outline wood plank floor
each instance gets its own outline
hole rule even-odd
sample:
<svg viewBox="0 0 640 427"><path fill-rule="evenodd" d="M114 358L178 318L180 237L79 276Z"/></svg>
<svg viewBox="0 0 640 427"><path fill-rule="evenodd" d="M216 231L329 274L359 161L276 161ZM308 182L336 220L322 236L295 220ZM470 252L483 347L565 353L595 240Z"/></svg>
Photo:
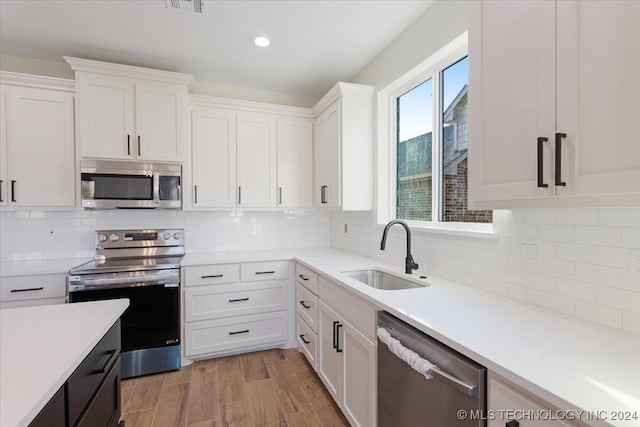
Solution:
<svg viewBox="0 0 640 427"><path fill-rule="evenodd" d="M344 417L303 355L295 349L276 349L197 362L178 371L122 380L122 419L127 427L178 427L182 426L209 427L229 426L234 427L329 427L350 425Z"/></svg>

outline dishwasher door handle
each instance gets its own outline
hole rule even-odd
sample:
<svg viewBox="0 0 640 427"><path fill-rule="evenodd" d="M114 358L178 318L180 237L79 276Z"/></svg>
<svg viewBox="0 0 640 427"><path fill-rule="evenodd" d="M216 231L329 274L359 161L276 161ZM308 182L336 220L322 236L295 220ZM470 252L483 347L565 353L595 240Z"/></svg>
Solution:
<svg viewBox="0 0 640 427"><path fill-rule="evenodd" d="M457 390L470 396L471 397L477 397L477 387L470 385L447 373L434 366L430 369L430 373L431 373L434 379L438 380L447 384L451 386Z"/></svg>

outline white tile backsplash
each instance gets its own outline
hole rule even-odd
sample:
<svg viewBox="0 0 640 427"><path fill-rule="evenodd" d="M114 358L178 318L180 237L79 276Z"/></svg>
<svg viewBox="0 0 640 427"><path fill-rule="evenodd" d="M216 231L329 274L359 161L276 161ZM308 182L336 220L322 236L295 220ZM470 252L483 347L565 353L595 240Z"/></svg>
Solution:
<svg viewBox="0 0 640 427"><path fill-rule="evenodd" d="M548 310L572 316L640 335L640 276L633 276L630 271L632 255L640 254L640 208L573 208L565 209L494 210L494 231L499 237L495 240L437 234L418 231L413 232L413 255L423 271ZM380 251L379 246L383 225L377 225L373 213L332 212L331 225L331 246L394 263L403 266L405 234L398 228L388 240L395 245L391 251ZM523 259L522 243L538 247L539 260ZM358 225L358 234L351 233L353 223ZM348 225L348 233L344 234L344 224Z"/></svg>
<svg viewBox="0 0 640 427"><path fill-rule="evenodd" d="M95 254L94 231L102 229L157 228L185 228L185 250L192 253L201 252L308 247L325 247L330 245L330 215L327 211L299 210L301 211L248 212L128 211L91 211L57 212L24 211L0 213L0 261L8 261L91 257Z"/></svg>

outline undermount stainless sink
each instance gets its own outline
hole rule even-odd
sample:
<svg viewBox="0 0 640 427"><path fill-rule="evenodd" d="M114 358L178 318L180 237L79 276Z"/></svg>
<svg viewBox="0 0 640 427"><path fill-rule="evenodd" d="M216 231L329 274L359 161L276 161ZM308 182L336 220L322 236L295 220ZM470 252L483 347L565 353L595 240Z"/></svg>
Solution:
<svg viewBox="0 0 640 427"><path fill-rule="evenodd" d="M426 282L419 282L420 278L407 278L380 270L374 269L362 269L364 270L343 271L342 273L373 288L385 290L398 290L425 287L430 285Z"/></svg>

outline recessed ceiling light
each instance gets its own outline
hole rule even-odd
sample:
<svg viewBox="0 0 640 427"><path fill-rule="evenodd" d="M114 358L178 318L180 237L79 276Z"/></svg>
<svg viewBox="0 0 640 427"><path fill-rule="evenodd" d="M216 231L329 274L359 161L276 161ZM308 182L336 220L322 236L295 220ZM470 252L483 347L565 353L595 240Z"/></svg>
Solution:
<svg viewBox="0 0 640 427"><path fill-rule="evenodd" d="M267 38L263 36L259 36L254 39L254 44L257 46L262 47L266 47L270 45L270 40Z"/></svg>

